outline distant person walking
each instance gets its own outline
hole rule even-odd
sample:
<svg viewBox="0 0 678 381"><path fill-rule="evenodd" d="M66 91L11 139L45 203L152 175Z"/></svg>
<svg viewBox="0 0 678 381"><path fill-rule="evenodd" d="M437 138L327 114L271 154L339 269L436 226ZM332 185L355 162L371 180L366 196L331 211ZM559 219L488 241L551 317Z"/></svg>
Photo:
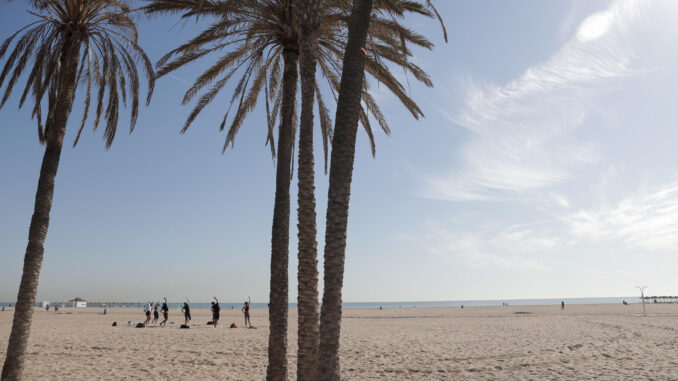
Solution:
<svg viewBox="0 0 678 381"><path fill-rule="evenodd" d="M151 320L151 316L152 304L153 303L149 302L145 305L144 309L146 317L144 324L147 325L149 324Z"/></svg>
<svg viewBox="0 0 678 381"><path fill-rule="evenodd" d="M163 313L163 317L164 319L160 324L160 326L165 326L168 319L168 313L169 309L167 304L167 300L168 299L164 298L164 302L162 305L161 309Z"/></svg>
<svg viewBox="0 0 678 381"><path fill-rule="evenodd" d="M561 301L561 310L564 310L565 306L565 305L564 301Z"/></svg>
<svg viewBox="0 0 678 381"><path fill-rule="evenodd" d="M191 319L190 309L189 304L189 300L187 299L182 308L183 313L184 311L185 321L185 325L188 325L188 323Z"/></svg>
<svg viewBox="0 0 678 381"><path fill-rule="evenodd" d="M159 318L159 306L160 308L159 302L156 302L156 303L153 308L153 314L154 318L152 322L154 324L156 324L158 322Z"/></svg>
<svg viewBox="0 0 678 381"><path fill-rule="evenodd" d="M244 314L245 322L245 326L249 328L250 327L252 327L250 320L250 316L249 312L251 301L250 297L248 297L248 301L245 301L242 310Z"/></svg>

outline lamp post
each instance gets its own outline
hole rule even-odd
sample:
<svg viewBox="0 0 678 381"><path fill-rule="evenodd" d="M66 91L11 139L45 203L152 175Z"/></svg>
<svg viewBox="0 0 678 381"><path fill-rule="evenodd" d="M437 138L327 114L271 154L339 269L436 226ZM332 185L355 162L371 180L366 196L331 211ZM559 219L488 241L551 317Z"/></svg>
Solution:
<svg viewBox="0 0 678 381"><path fill-rule="evenodd" d="M641 294L641 299L643 310L643 316L647 316L646 313L645 305L644 290L648 287L646 286L635 286L640 290Z"/></svg>

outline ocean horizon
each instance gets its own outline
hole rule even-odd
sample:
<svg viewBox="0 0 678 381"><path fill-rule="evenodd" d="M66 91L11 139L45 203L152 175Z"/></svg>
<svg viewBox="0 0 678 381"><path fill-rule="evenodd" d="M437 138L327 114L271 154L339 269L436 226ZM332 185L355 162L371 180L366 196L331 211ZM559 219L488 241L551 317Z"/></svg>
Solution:
<svg viewBox="0 0 678 381"><path fill-rule="evenodd" d="M628 296L626 297L599 297L577 298L553 298L531 299L499 299L477 300L430 301L387 301L365 302L346 302L342 303L343 308L384 308L441 307L462 307L501 306L505 303L509 305L517 306L558 305L562 302L566 304L620 304L625 301L628 303L640 303L640 296ZM133 303L111 304L108 307L112 308L117 307L141 307L146 302L131 302ZM243 302L220 302L221 308L242 308ZM190 302L191 308L210 308L210 302ZM250 308L268 308L268 303L252 303ZM184 302L168 302L169 308L181 308ZM0 302L0 306L16 305L15 303L9 302ZM288 303L289 309L297 309L297 303ZM36 306L40 306L42 301L36 302ZM50 304L54 305L56 302L50 300ZM92 308L100 305L93 305L88 304Z"/></svg>

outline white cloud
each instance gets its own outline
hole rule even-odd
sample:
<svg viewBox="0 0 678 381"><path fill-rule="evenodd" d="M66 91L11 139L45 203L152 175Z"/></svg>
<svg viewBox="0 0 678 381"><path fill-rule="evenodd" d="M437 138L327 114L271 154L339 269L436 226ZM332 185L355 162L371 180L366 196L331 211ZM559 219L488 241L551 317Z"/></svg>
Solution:
<svg viewBox="0 0 678 381"><path fill-rule="evenodd" d="M569 225L573 236L579 239L587 239L598 241L619 242L629 247L648 249L670 249L674 250L678 248L678 182L674 182L649 192L647 191L625 198L616 205L609 207L603 207L590 210L581 210L564 218Z"/></svg>
<svg viewBox="0 0 678 381"><path fill-rule="evenodd" d="M538 249L553 248L557 243L547 238L539 237L532 237L533 232L526 230L509 231L490 236L482 233L472 233L468 232L456 234L443 234L439 233L435 236L429 236L426 241L430 243L426 249L430 252L448 258L472 268L484 268L493 267L505 269L522 269L546 271L551 269L545 262L536 255ZM511 250L519 246L521 250Z"/></svg>
<svg viewBox="0 0 678 381"><path fill-rule="evenodd" d="M549 195L565 208L561 213L552 218L535 222L496 227L459 230L459 223L452 228L434 224L420 240L428 251L454 260L472 268L524 269L542 271L548 271L554 268L561 257L554 253L566 251L578 245L588 247L593 243L602 243L604 247L612 247L622 250L678 250L678 180L650 190L639 191L622 199L613 205L570 211L568 202L564 197L555 194Z"/></svg>
<svg viewBox="0 0 678 381"><path fill-rule="evenodd" d="M498 204L477 202L448 205L464 221L452 224L442 222L418 237L423 248L470 268L495 269L527 269L537 273L565 267L589 271L592 263L605 263L612 254L619 266L641 263L643 258L658 258L678 249L678 181L670 163L675 161L675 151L665 152L672 137L665 130L674 124L675 114L665 112L671 105L664 89L676 88L675 62L678 56L667 53L677 31L678 2L658 2L619 0L603 11L590 16L571 30L572 37L547 61L532 66L521 75L501 86L474 81L466 83L463 108L446 113L448 119L463 129L459 160L447 174L426 179L422 194L429 198L455 201L509 201ZM488 224L500 224L488 230Z"/></svg>
<svg viewBox="0 0 678 381"><path fill-rule="evenodd" d="M550 250L562 244L559 238L545 236L529 227L547 221L542 221L535 224L514 225L492 229L485 229L473 232L451 232L439 226L431 228L427 236L423 241L427 243L426 249L430 252L462 262L466 266L476 268L494 267L512 269L523 269L549 271L551 268L541 254L544 250Z"/></svg>
<svg viewBox="0 0 678 381"><path fill-rule="evenodd" d="M592 99L614 80L627 77L637 72L632 69L633 49L624 41L640 14L640 8L645 2L622 0L614 3L606 10L593 15L582 22L576 35L547 61L529 68L521 76L502 86L472 82L467 87L464 107L449 120L472 133L460 151L462 166L449 174L426 179L422 193L424 197L456 201L501 199L571 181L578 167L600 161L594 145L579 140L573 133L583 123L592 105Z"/></svg>

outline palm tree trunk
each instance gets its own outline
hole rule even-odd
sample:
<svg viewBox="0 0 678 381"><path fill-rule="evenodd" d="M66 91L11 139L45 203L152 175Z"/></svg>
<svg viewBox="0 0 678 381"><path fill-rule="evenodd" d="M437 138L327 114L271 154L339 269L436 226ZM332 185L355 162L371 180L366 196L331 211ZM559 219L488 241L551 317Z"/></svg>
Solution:
<svg viewBox="0 0 678 381"><path fill-rule="evenodd" d="M57 173L67 122L74 96L75 83L79 53L79 44L76 42L67 44L61 59L62 70L60 74L58 93L53 121L49 126L46 149L43 158L35 201L34 210L30 225L27 249L25 254L23 270L10 337L1 377L1 381L20 380L23 369L33 310L44 251L44 244L48 229L54 189L55 179Z"/></svg>
<svg viewBox="0 0 678 381"><path fill-rule="evenodd" d="M317 250L316 206L314 180L313 130L314 124L313 106L314 108L316 61L315 53L318 42L318 21L319 1L299 0L297 4L297 13L301 26L300 49L301 103L300 131L298 169L298 326L298 348L297 381L315 381L317 372L319 337L318 269Z"/></svg>
<svg viewBox="0 0 678 381"><path fill-rule="evenodd" d="M360 109L361 91L364 79L365 54L361 49L365 44L371 16L373 0L356 0L353 4L352 14L349 24L348 39L345 53L336 113L330 168L330 177L326 223L324 269L324 290L321 313L320 334L320 354L319 379L323 381L340 380L340 367L338 355L342 309L341 309L347 226L351 183L355 153L356 135Z"/></svg>
<svg viewBox="0 0 678 381"><path fill-rule="evenodd" d="M269 336L267 381L278 381L287 380L287 331L288 309L288 267L291 165L295 104L298 76L297 68L299 55L297 50L285 48L283 52L284 59L282 119L279 129L275 200L272 231L271 273L270 288L270 302L269 315L270 329Z"/></svg>

